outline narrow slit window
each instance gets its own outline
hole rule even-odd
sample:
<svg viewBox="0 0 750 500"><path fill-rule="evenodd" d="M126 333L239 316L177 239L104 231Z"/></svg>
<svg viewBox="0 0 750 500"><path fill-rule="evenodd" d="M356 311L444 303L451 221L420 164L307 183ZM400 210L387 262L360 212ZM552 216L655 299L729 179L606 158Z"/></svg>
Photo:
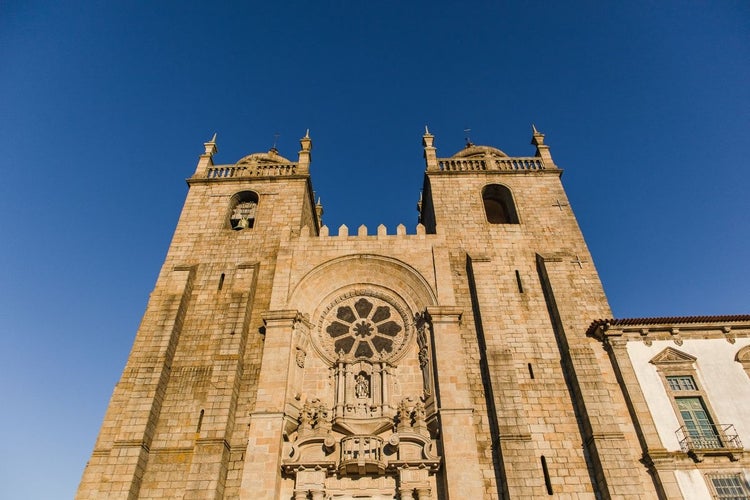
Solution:
<svg viewBox="0 0 750 500"><path fill-rule="evenodd" d="M218 290L222 290L225 278L225 273L221 273L218 285Z"/></svg>
<svg viewBox="0 0 750 500"><path fill-rule="evenodd" d="M518 270L515 270L515 274L518 288L519 293L524 293L523 285L522 282L520 274Z"/></svg>
<svg viewBox="0 0 750 500"><path fill-rule="evenodd" d="M535 379L533 368L531 363L528 363L528 371L531 379Z"/></svg>
<svg viewBox="0 0 750 500"><path fill-rule="evenodd" d="M200 412L196 429L196 433L198 433L201 431L202 423L204 415L204 409L201 409Z"/></svg>
<svg viewBox="0 0 750 500"><path fill-rule="evenodd" d="M541 462L547 493L549 495L553 495L553 490L549 473L545 456L541 456Z"/></svg>

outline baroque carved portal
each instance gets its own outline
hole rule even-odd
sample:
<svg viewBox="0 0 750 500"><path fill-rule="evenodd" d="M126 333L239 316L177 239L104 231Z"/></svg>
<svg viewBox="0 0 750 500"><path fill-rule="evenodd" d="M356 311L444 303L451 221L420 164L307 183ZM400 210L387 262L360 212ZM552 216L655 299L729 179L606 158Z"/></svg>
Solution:
<svg viewBox="0 0 750 500"><path fill-rule="evenodd" d="M302 405L296 431L290 433L290 451L283 463L284 474L295 479L295 496L301 498L314 497L327 498L350 494L352 488L358 488L356 495L373 498L391 498L416 494L421 498L433 498L434 474L441 466L435 443L437 424L432 386L432 370L429 324L422 315L411 316L402 302L386 293L355 291L341 296L323 310L312 340L313 348L329 366L331 393L310 399ZM409 393L393 390L404 386ZM330 407L321 401L332 401ZM397 384L398 376L405 379Z"/></svg>

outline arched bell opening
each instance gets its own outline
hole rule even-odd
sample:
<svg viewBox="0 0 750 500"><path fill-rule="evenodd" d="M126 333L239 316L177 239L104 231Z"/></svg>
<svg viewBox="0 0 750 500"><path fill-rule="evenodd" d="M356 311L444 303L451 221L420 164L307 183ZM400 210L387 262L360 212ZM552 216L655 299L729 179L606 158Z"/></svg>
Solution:
<svg viewBox="0 0 750 500"><path fill-rule="evenodd" d="M254 228L256 215L259 198L256 192L250 191L244 191L235 194L231 199L230 204L230 213L228 223L230 228L236 231Z"/></svg>
<svg viewBox="0 0 750 500"><path fill-rule="evenodd" d="M509 188L505 186L497 184L491 184L484 187L482 194L486 218L490 224L518 224L519 220L512 194Z"/></svg>

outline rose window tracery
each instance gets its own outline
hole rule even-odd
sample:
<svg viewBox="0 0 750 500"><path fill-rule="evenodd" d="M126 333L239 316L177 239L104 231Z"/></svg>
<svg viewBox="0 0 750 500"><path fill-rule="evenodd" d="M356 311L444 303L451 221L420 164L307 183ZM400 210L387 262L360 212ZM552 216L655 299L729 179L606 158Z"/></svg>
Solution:
<svg viewBox="0 0 750 500"><path fill-rule="evenodd" d="M398 357L406 343L409 332L405 320L408 316L398 300L387 295L376 291L357 290L345 294L331 304L323 311L316 341L317 346L323 355L332 362L339 357L373 359L390 359Z"/></svg>
<svg viewBox="0 0 750 500"><path fill-rule="evenodd" d="M354 304L339 306L336 311L336 319L330 323L326 329L326 333L334 340L335 353L352 354L356 357L371 358L375 353L384 354L392 353L394 349L394 339L404 328L392 318L391 306L385 304L376 306L371 298L361 297Z"/></svg>

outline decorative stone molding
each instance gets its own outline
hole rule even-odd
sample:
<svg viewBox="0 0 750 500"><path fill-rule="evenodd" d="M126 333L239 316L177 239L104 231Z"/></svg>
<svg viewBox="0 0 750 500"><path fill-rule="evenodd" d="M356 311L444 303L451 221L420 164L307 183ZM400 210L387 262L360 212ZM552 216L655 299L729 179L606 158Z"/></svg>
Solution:
<svg viewBox="0 0 750 500"><path fill-rule="evenodd" d="M750 346L745 346L738 351L735 357L735 361L741 364L746 373L750 376Z"/></svg>
<svg viewBox="0 0 750 500"><path fill-rule="evenodd" d="M304 368L305 364L306 352L299 347L297 347L296 350L295 357L295 361L298 367L300 368Z"/></svg>
<svg viewBox="0 0 750 500"><path fill-rule="evenodd" d="M684 367L692 370L693 365L697 358L688 354L670 347L669 346L651 359L649 363L662 366L668 366L671 368L680 368Z"/></svg>

